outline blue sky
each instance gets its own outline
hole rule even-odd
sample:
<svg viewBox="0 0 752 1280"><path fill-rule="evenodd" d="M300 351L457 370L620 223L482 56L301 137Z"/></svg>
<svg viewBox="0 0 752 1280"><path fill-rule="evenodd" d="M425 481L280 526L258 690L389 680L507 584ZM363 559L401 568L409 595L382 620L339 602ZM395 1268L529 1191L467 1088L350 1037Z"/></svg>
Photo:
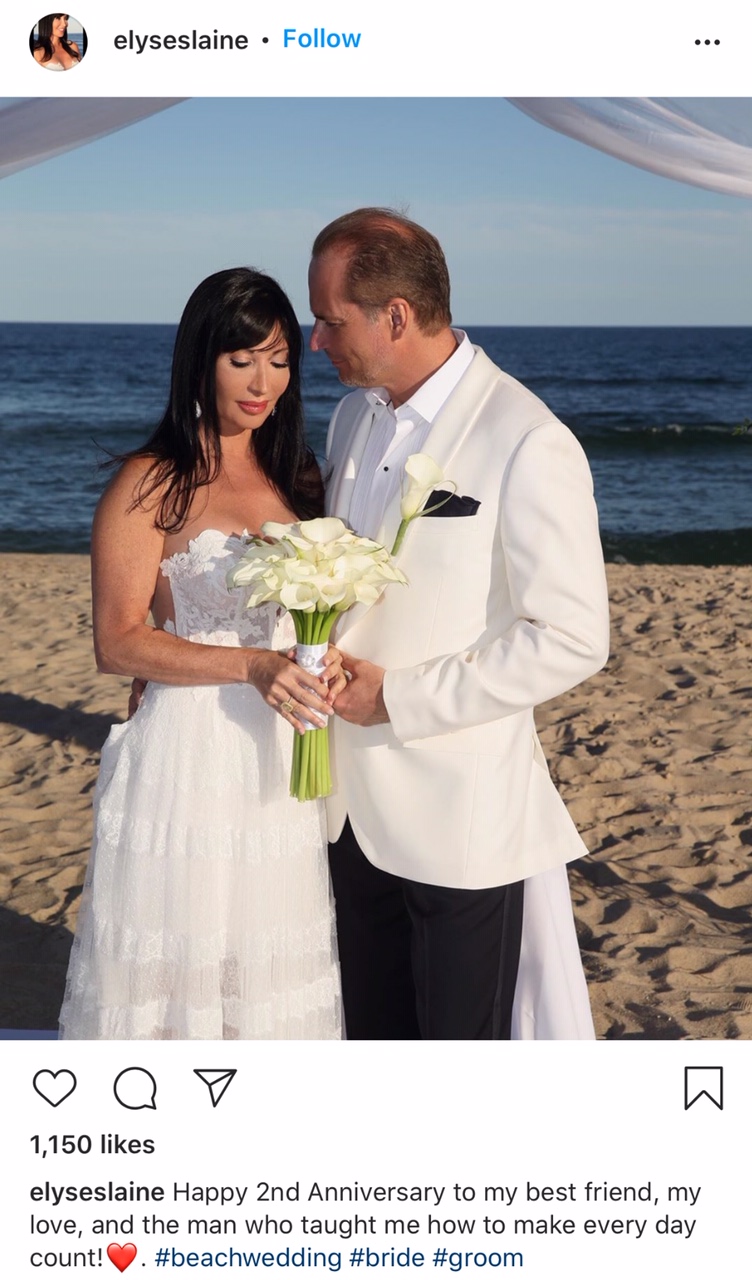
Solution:
<svg viewBox="0 0 752 1280"><path fill-rule="evenodd" d="M0 321L175 321L197 281L217 269L245 262L272 272L288 290L303 322L309 320L305 279L310 244L318 228L343 211L365 204L397 205L438 234L447 254L453 281L453 313L459 323L484 324L752 324L752 201L713 194L643 172L546 129L501 99L195 99L0 183Z"/></svg>

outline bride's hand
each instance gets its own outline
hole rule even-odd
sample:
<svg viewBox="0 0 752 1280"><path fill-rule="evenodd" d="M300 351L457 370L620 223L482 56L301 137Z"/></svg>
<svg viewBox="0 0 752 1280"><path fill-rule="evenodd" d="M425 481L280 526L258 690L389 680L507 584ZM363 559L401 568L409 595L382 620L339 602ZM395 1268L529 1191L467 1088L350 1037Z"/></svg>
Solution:
<svg viewBox="0 0 752 1280"><path fill-rule="evenodd" d="M343 666L341 652L331 643L323 661L325 669L322 678L328 683L328 691L327 700L331 706L338 695L346 686L348 682Z"/></svg>
<svg viewBox="0 0 752 1280"><path fill-rule="evenodd" d="M323 728L333 713L328 701L329 690L326 682L297 666L293 659L294 649L289 651L258 650L253 654L249 666L248 682L256 688L267 703L277 711L302 734L305 730L304 721L311 721Z"/></svg>

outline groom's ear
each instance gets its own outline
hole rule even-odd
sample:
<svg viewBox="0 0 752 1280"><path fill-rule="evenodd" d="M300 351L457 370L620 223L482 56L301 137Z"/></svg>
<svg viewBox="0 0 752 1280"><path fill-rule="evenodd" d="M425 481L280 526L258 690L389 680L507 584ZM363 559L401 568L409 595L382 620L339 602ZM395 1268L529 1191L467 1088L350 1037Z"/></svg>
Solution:
<svg viewBox="0 0 752 1280"><path fill-rule="evenodd" d="M404 299L400 298L396 298L389 301L388 308L389 321L392 337L396 339L404 336L408 326L411 315L411 309L409 303Z"/></svg>

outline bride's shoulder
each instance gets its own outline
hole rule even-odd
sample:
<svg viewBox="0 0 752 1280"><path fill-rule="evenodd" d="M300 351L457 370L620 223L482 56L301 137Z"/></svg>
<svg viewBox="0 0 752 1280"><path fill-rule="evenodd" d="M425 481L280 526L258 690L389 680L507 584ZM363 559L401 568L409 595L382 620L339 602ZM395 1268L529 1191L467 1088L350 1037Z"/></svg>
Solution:
<svg viewBox="0 0 752 1280"><path fill-rule="evenodd" d="M162 553L164 534L158 518L162 487L154 458L138 456L124 460L105 489L97 505L92 526L92 560L96 566L107 565L111 571L113 564L128 564L130 573L134 564L138 563L150 571L158 563Z"/></svg>
<svg viewBox="0 0 752 1280"><path fill-rule="evenodd" d="M159 461L153 455L139 455L130 457L121 463L107 485L99 501L97 511L111 514L119 510L123 515L140 513L152 517L161 499L163 488Z"/></svg>

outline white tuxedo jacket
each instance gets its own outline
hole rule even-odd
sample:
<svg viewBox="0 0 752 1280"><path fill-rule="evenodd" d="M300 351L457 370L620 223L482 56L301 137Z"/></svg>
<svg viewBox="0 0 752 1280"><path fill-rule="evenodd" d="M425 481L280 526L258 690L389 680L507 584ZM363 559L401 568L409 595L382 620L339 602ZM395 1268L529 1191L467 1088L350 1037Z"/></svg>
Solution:
<svg viewBox="0 0 752 1280"><path fill-rule="evenodd" d="M335 792L328 802L329 837L337 839L347 814L365 855L378 867L418 882L463 888L482 888L517 881L587 852L549 776L534 724L533 709L597 672L608 657L608 600L591 476L584 453L572 434L533 393L500 370L477 347L474 359L436 419L422 450L438 463L458 494L480 500L475 516L439 514L413 520L397 557L410 585L390 584L372 609L357 605L340 620L334 639L342 650L385 667L384 695L391 723L363 729L334 718L331 733ZM375 412L361 390L343 398L332 417L328 442L328 512L347 521L353 482ZM398 495L387 511L377 538L391 548L400 520Z"/></svg>

